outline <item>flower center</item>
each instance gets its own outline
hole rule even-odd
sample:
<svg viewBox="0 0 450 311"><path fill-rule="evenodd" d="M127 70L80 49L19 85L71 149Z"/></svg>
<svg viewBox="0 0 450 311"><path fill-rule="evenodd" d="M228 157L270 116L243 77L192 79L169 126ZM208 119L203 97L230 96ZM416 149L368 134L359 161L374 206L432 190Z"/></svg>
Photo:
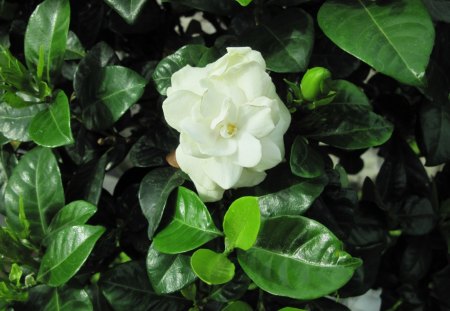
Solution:
<svg viewBox="0 0 450 311"><path fill-rule="evenodd" d="M231 123L229 123L222 125L220 128L220 135L224 138L229 138L233 137L236 133L237 132L237 128L235 124Z"/></svg>

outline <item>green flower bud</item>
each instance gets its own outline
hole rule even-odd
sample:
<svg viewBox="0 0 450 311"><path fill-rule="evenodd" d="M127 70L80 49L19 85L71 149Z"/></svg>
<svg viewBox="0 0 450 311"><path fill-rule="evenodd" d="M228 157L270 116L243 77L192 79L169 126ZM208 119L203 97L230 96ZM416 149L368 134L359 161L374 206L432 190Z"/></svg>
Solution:
<svg viewBox="0 0 450 311"><path fill-rule="evenodd" d="M331 80L331 75L330 71L325 68L321 67L315 67L307 70L302 79L300 85L301 91L304 99L308 101L313 101L319 98L328 94L330 90L329 83Z"/></svg>

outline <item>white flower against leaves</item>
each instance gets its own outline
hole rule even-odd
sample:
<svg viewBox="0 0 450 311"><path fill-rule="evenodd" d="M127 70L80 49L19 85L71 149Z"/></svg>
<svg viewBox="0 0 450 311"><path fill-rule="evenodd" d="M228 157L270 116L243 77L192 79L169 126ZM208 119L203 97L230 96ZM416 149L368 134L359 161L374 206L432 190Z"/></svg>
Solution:
<svg viewBox="0 0 450 311"><path fill-rule="evenodd" d="M260 53L247 47L242 48L227 48L228 53L216 61L203 68L187 66L172 74L171 85L167 91L167 97L162 106L167 123L180 133L180 144L176 151L176 159L181 169L188 174L194 183L201 198L205 201L216 201L221 199L226 189L258 185L266 177L265 170L272 168L284 159L284 147L283 136L289 126L291 118L289 112L276 93L275 87L266 71L265 62Z"/></svg>

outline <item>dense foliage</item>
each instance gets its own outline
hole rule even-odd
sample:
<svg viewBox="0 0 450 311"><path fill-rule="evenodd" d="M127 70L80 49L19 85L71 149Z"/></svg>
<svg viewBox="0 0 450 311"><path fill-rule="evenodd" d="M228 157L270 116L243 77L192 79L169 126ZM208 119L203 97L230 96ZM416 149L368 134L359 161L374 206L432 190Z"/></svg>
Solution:
<svg viewBox="0 0 450 311"><path fill-rule="evenodd" d="M348 310L339 299L361 295L373 288L382 288L382 310L450 310L450 193L450 172L446 162L450 161L450 77L450 0L235 0L113 0L1 0L0 11L0 310L283 310ZM253 187L226 190L222 199L215 202L202 202L189 175L178 168L173 152L179 144L179 133L167 125L162 108L173 74L185 66L204 67L225 55L227 47L248 47L261 53L279 97L289 109L292 121L284 137L285 161L268 171L264 181ZM348 174L357 174L365 167L360 155L373 146L384 161L375 180L366 177L362 185L349 182ZM429 176L424 166L442 166L436 176ZM117 176L118 181L113 190L107 191L105 181Z"/></svg>

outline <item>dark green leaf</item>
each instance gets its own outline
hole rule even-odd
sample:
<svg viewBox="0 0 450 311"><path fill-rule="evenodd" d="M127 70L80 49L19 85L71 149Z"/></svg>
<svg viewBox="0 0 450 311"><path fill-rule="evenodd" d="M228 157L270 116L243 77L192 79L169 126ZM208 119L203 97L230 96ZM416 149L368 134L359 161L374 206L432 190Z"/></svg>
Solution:
<svg viewBox="0 0 450 311"><path fill-rule="evenodd" d="M331 89L337 93L334 99L334 102L352 103L360 105L370 106L370 102L364 92L357 86L348 81L344 80L334 80L331 84Z"/></svg>
<svg viewBox="0 0 450 311"><path fill-rule="evenodd" d="M171 311L184 310L191 303L178 296L158 295L153 291L148 280L146 270L144 265L137 262L132 261L127 263L119 265L103 274L99 282L102 292L115 311L129 311L131 305L134 311L164 310Z"/></svg>
<svg viewBox="0 0 450 311"><path fill-rule="evenodd" d="M89 296L85 290L81 289L76 289L66 287L68 288L55 288L52 293L50 299L43 309L45 311L87 311L94 310Z"/></svg>
<svg viewBox="0 0 450 311"><path fill-rule="evenodd" d="M53 103L51 104L49 108L38 113L36 115L31 122L28 129L30 138L38 144L47 147L57 147L73 143L73 139L70 124L70 112L69 103L67 97L63 91L59 91L56 96Z"/></svg>
<svg viewBox="0 0 450 311"><path fill-rule="evenodd" d="M7 138L11 140L24 141L29 141L30 139L28 131L29 125L31 121L37 113L45 109L47 105L40 104L18 109L10 107L7 103L0 103L0 132Z"/></svg>
<svg viewBox="0 0 450 311"><path fill-rule="evenodd" d="M84 83L90 84L83 90L87 93L80 94L80 100L82 100L83 112L83 121L87 128L92 129L105 129L111 127L133 104L137 102L142 95L147 81L133 70L119 66L108 66L91 73Z"/></svg>
<svg viewBox="0 0 450 311"><path fill-rule="evenodd" d="M389 139L393 130L393 126L381 116L374 113L366 106L350 103L330 103L330 104L316 108L312 113L303 118L300 123L303 135L343 149L361 149L381 145Z"/></svg>
<svg viewBox="0 0 450 311"><path fill-rule="evenodd" d="M314 31L312 18L304 11L297 9L291 9L286 11L267 23L250 30L243 35L241 42L252 47L252 48L261 52L265 59L269 70L277 72L297 72L306 70L312 50L313 45Z"/></svg>
<svg viewBox="0 0 450 311"><path fill-rule="evenodd" d="M19 214L19 207L22 200L25 210L25 215L30 224L31 236L34 239L39 240L47 234L48 230L48 225L52 216L64 205L64 192L62 186L60 173L56 159L50 149L44 148L35 148L22 157L15 169L8 183L5 193L5 199L7 214L8 224L18 231L22 229Z"/></svg>
<svg viewBox="0 0 450 311"><path fill-rule="evenodd" d="M184 178L181 171L170 168L160 168L152 171L145 176L141 183L139 191L139 199L141 208L148 222L148 233L149 239L152 239L155 232L160 222L166 206L166 202L170 194L173 190L184 182Z"/></svg>
<svg viewBox="0 0 450 311"><path fill-rule="evenodd" d="M152 77L158 91L162 95L166 95L167 88L170 87L172 74L187 65L195 67L201 67L205 66L216 59L216 52L213 48L208 48L202 45L186 45L178 50L173 54L168 56L160 61L153 73Z"/></svg>
<svg viewBox="0 0 450 311"><path fill-rule="evenodd" d="M106 3L110 6L123 18L124 18L127 23L133 24L139 15L147 0L105 0Z"/></svg>
<svg viewBox="0 0 450 311"><path fill-rule="evenodd" d="M283 216L268 219L263 224L256 245L248 251L238 251L238 260L245 273L261 288L270 293L303 300L317 298L333 292L345 284L351 277L356 268L361 265L361 260L352 257L344 251L342 243L327 229L322 225L310 219L299 216Z"/></svg>
<svg viewBox="0 0 450 311"><path fill-rule="evenodd" d="M235 270L235 266L225 255L221 253L217 253L208 249L200 249L195 251L191 258L191 266L196 275L203 281L208 284L222 284L231 281L234 276Z"/></svg>
<svg viewBox="0 0 450 311"><path fill-rule="evenodd" d="M224 308L220 311L252 311L253 309L246 303L242 301L234 301L229 304Z"/></svg>
<svg viewBox="0 0 450 311"><path fill-rule="evenodd" d="M43 257L39 271L38 277L38 281L43 282L51 286L57 287L64 284L72 278L81 267L90 254L96 242L106 229L100 226L81 225L68 227L61 230L52 238L48 247Z"/></svg>
<svg viewBox="0 0 450 311"><path fill-rule="evenodd" d="M326 35L342 49L362 60L381 72L394 78L403 83L416 86L424 86L425 71L427 66L434 42L434 28L431 20L421 0L401 0L393 2L382 2L367 0L328 0L320 9L318 15L319 25ZM418 41L413 38L424 38Z"/></svg>
<svg viewBox="0 0 450 311"><path fill-rule="evenodd" d="M450 1L446 0L424 0L424 3L434 20L443 22L450 23Z"/></svg>
<svg viewBox="0 0 450 311"><path fill-rule="evenodd" d="M322 155L315 150L307 142L303 137L298 136L295 140L292 146L290 160L290 164L292 173L297 176L305 178L313 178L321 176L325 173L324 163L322 157Z"/></svg>
<svg viewBox="0 0 450 311"><path fill-rule="evenodd" d="M9 150L9 148L0 148L0 214L5 214L6 210L5 209L5 199L4 194L5 196L6 187L10 177L12 174L13 170L17 164L17 159L12 151Z"/></svg>
<svg viewBox="0 0 450 311"><path fill-rule="evenodd" d="M66 48L64 56L64 60L77 60L81 59L85 57L86 53L79 39L75 33L71 31L70 30L68 34Z"/></svg>
<svg viewBox="0 0 450 311"><path fill-rule="evenodd" d="M48 228L48 233L45 238L43 242L46 244L60 231L68 227L79 225L84 225L88 219L94 215L97 210L96 206L93 205L85 201L74 201L60 209L57 214L53 217L51 222Z"/></svg>
<svg viewBox="0 0 450 311"><path fill-rule="evenodd" d="M216 228L207 208L198 196L193 192L183 187L179 187L177 197L175 214L171 223L155 236L153 240L154 248L163 253L173 254L185 252L196 248L213 239L222 235L220 231Z"/></svg>
<svg viewBox="0 0 450 311"><path fill-rule="evenodd" d="M183 288L194 281L196 277L190 266L190 260L188 256L180 254L174 255L163 254L155 250L152 245L149 249L146 263L148 275L153 288L157 294L162 294L175 292Z"/></svg>
<svg viewBox="0 0 450 311"><path fill-rule="evenodd" d="M226 248L230 250L236 247L243 250L247 250L252 247L256 240L259 231L261 220L260 210L257 197L241 197L233 202L225 214L223 222L223 229L226 239Z"/></svg>
<svg viewBox="0 0 450 311"><path fill-rule="evenodd" d="M262 216L267 217L286 215L301 215L309 208L314 201L322 192L325 186L326 182L322 182L321 180L311 180L309 181L305 181L289 187L280 191L262 196L258 200Z"/></svg>
<svg viewBox="0 0 450 311"><path fill-rule="evenodd" d="M447 162L450 158L450 144L446 143L450 140L450 108L448 103L443 104L429 104L423 106L420 112L420 120L422 137L427 161L426 164L432 166Z"/></svg>
<svg viewBox="0 0 450 311"><path fill-rule="evenodd" d="M43 79L50 83L52 78L59 74L64 58L69 27L70 19L70 5L68 0L44 0L35 10L30 18L25 35L25 57L27 62L28 68L39 75L43 74ZM43 70L40 74L39 63L43 63Z"/></svg>
<svg viewBox="0 0 450 311"><path fill-rule="evenodd" d="M403 204L397 216L399 218L400 224L404 232L411 235L423 235L429 233L433 229L436 224L437 217L430 201L428 198L425 198L414 195L407 198Z"/></svg>
<svg viewBox="0 0 450 311"><path fill-rule="evenodd" d="M162 132L153 131L140 137L130 150L129 154L129 158L133 165L139 167L148 167L163 166L166 162L165 157L173 150L177 148L179 138L176 135L170 135L169 129Z"/></svg>
<svg viewBox="0 0 450 311"><path fill-rule="evenodd" d="M238 270L239 273L229 282L223 285L211 287L210 295L207 297L215 301L222 302L226 302L236 300L241 298L246 292L251 284L251 280L247 276L246 274Z"/></svg>

